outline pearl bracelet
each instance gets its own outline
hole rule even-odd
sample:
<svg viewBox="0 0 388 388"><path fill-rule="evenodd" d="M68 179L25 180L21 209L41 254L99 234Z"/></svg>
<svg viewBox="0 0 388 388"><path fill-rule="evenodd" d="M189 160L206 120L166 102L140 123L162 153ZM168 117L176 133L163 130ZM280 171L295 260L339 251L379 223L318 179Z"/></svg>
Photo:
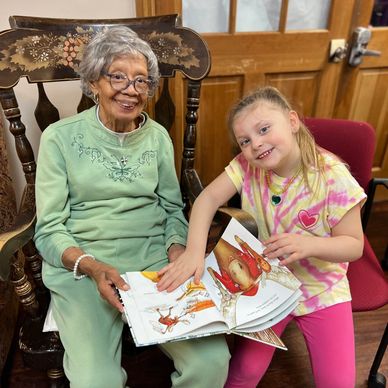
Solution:
<svg viewBox="0 0 388 388"><path fill-rule="evenodd" d="M81 260L87 257L89 257L94 260L95 260L95 257L93 255L89 254L83 254L79 256L75 262L73 269L73 275L75 280L80 280L88 276L85 274L78 275L78 268Z"/></svg>

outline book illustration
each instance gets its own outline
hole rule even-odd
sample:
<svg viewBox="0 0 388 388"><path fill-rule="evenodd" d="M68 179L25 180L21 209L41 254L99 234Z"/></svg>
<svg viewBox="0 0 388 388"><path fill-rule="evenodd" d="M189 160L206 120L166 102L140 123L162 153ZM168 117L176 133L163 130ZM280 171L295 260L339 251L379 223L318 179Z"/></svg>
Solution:
<svg viewBox="0 0 388 388"><path fill-rule="evenodd" d="M161 332L159 333L165 334L167 331L172 332L175 325L179 324L177 323L182 323L188 325L190 320L186 320L182 318L187 314L185 313L179 316L171 316L171 312L173 307L169 307L168 310L168 314L163 316L159 307L155 310L160 314L160 318L158 320L158 324L159 322L165 328L161 330L160 326L154 325L155 330Z"/></svg>
<svg viewBox="0 0 388 388"><path fill-rule="evenodd" d="M213 251L220 272L219 274L215 268L208 266L207 270L218 288L220 293L220 310L228 324L233 327L237 325L236 308L239 297L242 295L249 297L254 297L259 293L260 287L266 287L266 279L277 282L293 291L298 290L300 283L288 269L277 265L272 266L264 255L260 254L238 235L234 235L234 239L238 244L241 250L231 244L221 237Z"/></svg>
<svg viewBox="0 0 388 388"><path fill-rule="evenodd" d="M264 246L235 219L231 220L214 249L205 259L205 270L200 283L196 285L192 277L172 292L157 290L157 283L160 279L156 272L126 272L122 276L130 286L130 290L126 291L119 290L127 320L135 342L137 346L142 346L218 334L236 334L283 349L287 349L271 327L290 314L297 305L301 294L300 283L286 267L279 266L279 259L269 259L263 255Z"/></svg>
<svg viewBox="0 0 388 388"><path fill-rule="evenodd" d="M182 323L186 325L190 325L190 319L184 319L184 317L188 316L188 318L194 318L196 312L204 310L215 306L213 301L209 300L205 300L201 301L196 300L191 302L179 316L175 315L173 317L172 312L173 306L168 307L168 313L164 316L160 308L156 308L156 310L159 314L158 325L152 323L155 330L163 334L167 332L172 332L174 327L179 323Z"/></svg>
<svg viewBox="0 0 388 388"><path fill-rule="evenodd" d="M290 290L294 290L298 289L300 284L298 280L292 275L291 277L290 272L287 268L279 266L275 266L263 277L262 282L264 287L266 279L271 280L277 282L285 287L289 288Z"/></svg>
<svg viewBox="0 0 388 388"><path fill-rule="evenodd" d="M157 312L159 315L157 322L151 320L150 322L155 330L163 334L173 331L173 328L179 323L189 325L191 320L183 318L188 315L193 319L195 312L197 312L215 306L213 301L209 299L200 300L198 299L192 299L185 305L181 306L181 311L179 311L178 315L172 314L172 310L177 306L152 306L147 310L151 312ZM198 296L208 297L208 294L203 283L196 284L192 280L180 287L183 292L175 301L180 301L188 297L192 298ZM160 279L157 272L149 271L142 271L140 274L154 283L157 283ZM163 311L167 311L164 316Z"/></svg>
<svg viewBox="0 0 388 388"><path fill-rule="evenodd" d="M172 293L160 293L155 286L159 279L157 272L147 271L129 274L131 287L133 288L132 295L137 295L139 311L148 321L152 330L164 335L177 331L181 331L180 326L184 325L188 327L198 320L197 314L205 310L212 308L216 309L214 302L211 299L203 283L196 284L191 280L183 284ZM140 296L136 290L141 290Z"/></svg>
<svg viewBox="0 0 388 388"><path fill-rule="evenodd" d="M258 293L260 279L263 269L260 263L264 262L264 271L270 271L271 266L264 258L255 252L255 255L252 254L253 250L238 235L233 236L240 246L244 247L243 252L222 238L218 242L213 251L220 271L219 274L215 269L208 267L207 269L211 275L216 277L226 288L230 293L240 293L249 296L253 296Z"/></svg>
<svg viewBox="0 0 388 388"><path fill-rule="evenodd" d="M215 276L215 271L210 267L206 268L212 277L215 283L219 290L221 296L221 300L219 308L221 313L228 325L232 327L236 326L236 306L238 295L237 293L232 293L225 289L223 285L219 279L219 277Z"/></svg>
<svg viewBox="0 0 388 388"><path fill-rule="evenodd" d="M156 271L141 271L140 274L154 283L156 283L161 279Z"/></svg>
<svg viewBox="0 0 388 388"><path fill-rule="evenodd" d="M189 281L186 285L185 289L182 295L177 299L178 301L181 300L186 297L195 295L204 291L206 292L206 289L203 283L201 281L198 285L193 282L194 281Z"/></svg>
<svg viewBox="0 0 388 388"><path fill-rule="evenodd" d="M203 283L196 284L192 281L189 281L181 286L184 290L183 294L176 300L180 300L187 296L192 295L196 293L206 292L206 288ZM154 283L156 283L161 279L156 271L141 271L140 274Z"/></svg>

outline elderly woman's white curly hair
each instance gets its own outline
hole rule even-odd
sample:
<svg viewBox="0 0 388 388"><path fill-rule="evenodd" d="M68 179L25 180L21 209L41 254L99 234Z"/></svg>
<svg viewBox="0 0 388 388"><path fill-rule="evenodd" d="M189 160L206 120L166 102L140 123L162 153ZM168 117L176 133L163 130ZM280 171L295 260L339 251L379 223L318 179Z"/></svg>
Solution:
<svg viewBox="0 0 388 388"><path fill-rule="evenodd" d="M157 58L148 43L143 40L132 30L128 27L122 26L113 26L102 30L97 33L85 47L78 71L81 81L81 88L84 94L93 99L93 93L90 86L90 82L98 80L116 58L124 56L137 56L140 54L146 58L149 79L152 81L149 95L152 95L158 84L160 76Z"/></svg>

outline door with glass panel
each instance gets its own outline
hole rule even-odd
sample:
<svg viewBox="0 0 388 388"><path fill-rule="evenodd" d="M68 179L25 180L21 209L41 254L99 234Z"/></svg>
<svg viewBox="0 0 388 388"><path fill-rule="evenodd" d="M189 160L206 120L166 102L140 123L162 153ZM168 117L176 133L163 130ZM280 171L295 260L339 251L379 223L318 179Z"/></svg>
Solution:
<svg viewBox="0 0 388 388"><path fill-rule="evenodd" d="M203 84L201 94L202 98L197 141L196 167L205 185L221 172L233 155L226 128L226 115L231 105L249 91L258 86L271 85L278 87L289 99L301 115L307 116L359 118L352 110L355 103L345 91L350 86L355 94L361 82L351 74L362 71L363 66L380 61L383 57L363 57L362 64L354 67L348 65L346 48L358 23L366 27L374 5L373 0L180 0L137 0L137 15L143 16L177 13L181 15L183 25L199 31L207 42L212 56L212 65L210 76ZM373 29L370 46L375 45L375 36L379 41L384 39ZM179 133L172 133L173 138L177 139L175 146L179 148ZM182 88L174 87L175 92L179 93ZM380 85L376 84L374 93Z"/></svg>
<svg viewBox="0 0 388 388"><path fill-rule="evenodd" d="M377 177L388 177L388 0L364 0L359 2L358 7L355 11L351 34L348 40L348 51L347 62L339 79L338 84L337 102L334 111L334 116L370 122L376 130L377 140L373 171L373 175ZM376 199L388 199L385 191L381 186Z"/></svg>

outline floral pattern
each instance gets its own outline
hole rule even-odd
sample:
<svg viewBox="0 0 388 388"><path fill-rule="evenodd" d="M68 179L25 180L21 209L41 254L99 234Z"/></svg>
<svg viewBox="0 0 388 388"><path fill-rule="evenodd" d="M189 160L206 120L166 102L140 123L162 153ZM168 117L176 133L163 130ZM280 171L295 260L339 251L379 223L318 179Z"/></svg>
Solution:
<svg viewBox="0 0 388 388"><path fill-rule="evenodd" d="M148 41L158 58L159 62L174 65L181 65L188 68L192 66L199 67L199 59L194 56L194 50L183 43L182 38L178 35L170 32L166 33L159 33L153 32L145 39Z"/></svg>
<svg viewBox="0 0 388 388"><path fill-rule="evenodd" d="M42 69L66 67L76 70L82 57L84 47L96 32L92 27L86 29L79 27L73 32L69 32L65 35L60 35L54 31L42 31L36 30L36 34L31 36L30 33L24 37L20 37L23 31L11 30L3 34L9 34L18 33L19 38L10 42L10 44L0 46L0 71L4 70L15 71L21 69L27 73ZM200 66L200 59L194 55L194 49L186 45L180 35L172 32L163 33L154 31L148 34L139 34L144 40L148 41L158 58L160 64L179 65L187 69Z"/></svg>
<svg viewBox="0 0 388 388"><path fill-rule="evenodd" d="M101 151L94 147L90 147L86 146L82 143L83 135L80 134L73 138L72 147L78 147L78 153L79 157L88 157L92 163L98 163L103 165L108 171L108 177L114 181L124 182L123 181L133 182L138 178L142 176L141 171L141 167L144 165L150 165L152 159L156 158L157 152L152 150L143 152L142 156L133 165L127 166L128 159L127 155L119 157L112 154L110 160L103 155Z"/></svg>
<svg viewBox="0 0 388 388"><path fill-rule="evenodd" d="M67 66L72 68L76 68L82 58L82 50L85 44L89 42L93 34L93 29L86 30L79 28L75 33L68 33L64 36L55 34L54 32L39 32L38 30L36 35L28 36L18 39L12 43L6 48L0 50L1 57L0 70L7 70L15 71L21 68L26 72L30 72L44 68Z"/></svg>

